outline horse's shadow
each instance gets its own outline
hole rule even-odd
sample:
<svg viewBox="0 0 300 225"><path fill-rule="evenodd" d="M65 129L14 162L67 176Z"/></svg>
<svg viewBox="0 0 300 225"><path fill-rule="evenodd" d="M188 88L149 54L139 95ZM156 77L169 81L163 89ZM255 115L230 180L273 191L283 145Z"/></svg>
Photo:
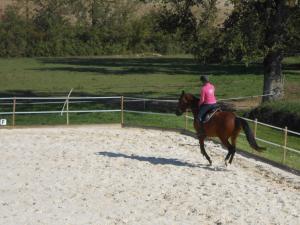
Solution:
<svg viewBox="0 0 300 225"><path fill-rule="evenodd" d="M95 155L108 157L113 158L123 158L127 159L136 160L144 162L148 162L154 165L169 165L183 167L196 168L200 168L212 171L228 171L226 168L218 166L216 167L205 164L196 164L179 160L177 159L172 158L152 157L141 156L132 154L131 155L127 155L123 153L109 152L103 151L105 152L96 152Z"/></svg>

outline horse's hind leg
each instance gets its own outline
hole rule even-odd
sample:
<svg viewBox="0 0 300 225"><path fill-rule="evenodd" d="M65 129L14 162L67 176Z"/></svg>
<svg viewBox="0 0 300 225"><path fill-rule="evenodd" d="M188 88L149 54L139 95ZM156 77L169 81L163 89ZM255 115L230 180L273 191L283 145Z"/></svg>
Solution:
<svg viewBox="0 0 300 225"><path fill-rule="evenodd" d="M236 150L236 144L237 138L241 129L241 127L240 126L236 126L236 127L231 137L232 153L230 157L229 162L231 164L235 154Z"/></svg>
<svg viewBox="0 0 300 225"><path fill-rule="evenodd" d="M233 145L231 150L232 152L230 156L229 163L231 164L234 157L236 151L236 147L234 146Z"/></svg>
<svg viewBox="0 0 300 225"><path fill-rule="evenodd" d="M206 152L204 145L204 138L202 137L199 138L200 147L202 155L206 156L205 157L208 161L211 166L212 164L212 162L210 158Z"/></svg>
<svg viewBox="0 0 300 225"><path fill-rule="evenodd" d="M225 139L221 139L222 142L224 146L228 149L228 153L225 158L225 164L227 167L228 163L227 162L231 155L234 154L235 148L230 144L228 140L224 138Z"/></svg>
<svg viewBox="0 0 300 225"><path fill-rule="evenodd" d="M235 154L236 150L236 142L238 134L238 132L232 136L231 137L232 152L231 157L230 155L229 163L231 164Z"/></svg>

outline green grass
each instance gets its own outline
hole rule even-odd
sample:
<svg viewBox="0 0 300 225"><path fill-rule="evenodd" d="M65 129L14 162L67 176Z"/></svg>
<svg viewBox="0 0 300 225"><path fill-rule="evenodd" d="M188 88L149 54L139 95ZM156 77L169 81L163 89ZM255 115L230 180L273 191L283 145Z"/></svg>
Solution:
<svg viewBox="0 0 300 225"><path fill-rule="evenodd" d="M257 95L262 93L263 78L263 71L261 66L257 64L250 65L248 68L241 64L227 65L200 65L196 63L192 57L186 56L163 57L155 58L148 57L142 58L126 57L70 58L30 58L8 59L0 59L0 96L29 95L66 95L72 87L74 90L73 95L117 95L157 97L170 97L177 98L182 89L198 95L200 85L199 78L199 74L211 74L211 80L216 86L216 94L218 98L224 98L253 95ZM300 86L300 73L299 68L295 66L295 60L299 63L300 57L287 60L284 65L287 91L286 91L287 97L297 99L297 86Z"/></svg>
<svg viewBox="0 0 300 225"><path fill-rule="evenodd" d="M263 143L259 141L258 140L258 144L267 148L268 149L261 153L255 151L249 147L249 145L246 140L244 136L240 136L237 143L237 148L242 150L259 156L270 160L279 163L283 163L283 156L284 152L283 148L278 147L268 144ZM288 151L286 156L286 160L284 164L290 167L295 169L300 170L300 154L295 153L290 151Z"/></svg>
<svg viewBox="0 0 300 225"><path fill-rule="evenodd" d="M250 148L244 136L238 142L238 147L244 150L258 155L276 162L278 163L282 163L284 151L283 147L278 147L273 145L258 141L259 145L263 146L267 148L267 150L261 153L257 153ZM276 129L267 127L262 125L257 125L257 137L264 140L280 145L284 145L284 132ZM288 151L286 158L286 162L285 164L292 168L296 168L296 169L300 170L300 152L299 154ZM300 137L295 136L291 135L287 135L287 147L294 148L292 149L300 150ZM254 125L252 125L252 129L254 130Z"/></svg>

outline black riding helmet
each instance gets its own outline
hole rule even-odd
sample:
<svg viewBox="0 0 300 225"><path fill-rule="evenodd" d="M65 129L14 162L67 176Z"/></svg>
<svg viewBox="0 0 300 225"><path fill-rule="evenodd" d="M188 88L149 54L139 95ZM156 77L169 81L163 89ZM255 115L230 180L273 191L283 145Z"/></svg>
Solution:
<svg viewBox="0 0 300 225"><path fill-rule="evenodd" d="M209 79L207 75L201 75L200 78L200 82L201 80L204 84L205 83L209 82Z"/></svg>

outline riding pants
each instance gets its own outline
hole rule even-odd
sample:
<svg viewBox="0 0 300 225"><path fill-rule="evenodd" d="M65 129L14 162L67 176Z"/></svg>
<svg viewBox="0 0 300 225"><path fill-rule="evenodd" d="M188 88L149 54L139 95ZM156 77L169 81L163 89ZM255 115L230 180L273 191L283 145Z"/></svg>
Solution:
<svg viewBox="0 0 300 225"><path fill-rule="evenodd" d="M204 119L205 118L203 118L206 113L211 110L215 108L216 108L217 104L202 104L199 109L199 111L198 118L201 123Z"/></svg>

